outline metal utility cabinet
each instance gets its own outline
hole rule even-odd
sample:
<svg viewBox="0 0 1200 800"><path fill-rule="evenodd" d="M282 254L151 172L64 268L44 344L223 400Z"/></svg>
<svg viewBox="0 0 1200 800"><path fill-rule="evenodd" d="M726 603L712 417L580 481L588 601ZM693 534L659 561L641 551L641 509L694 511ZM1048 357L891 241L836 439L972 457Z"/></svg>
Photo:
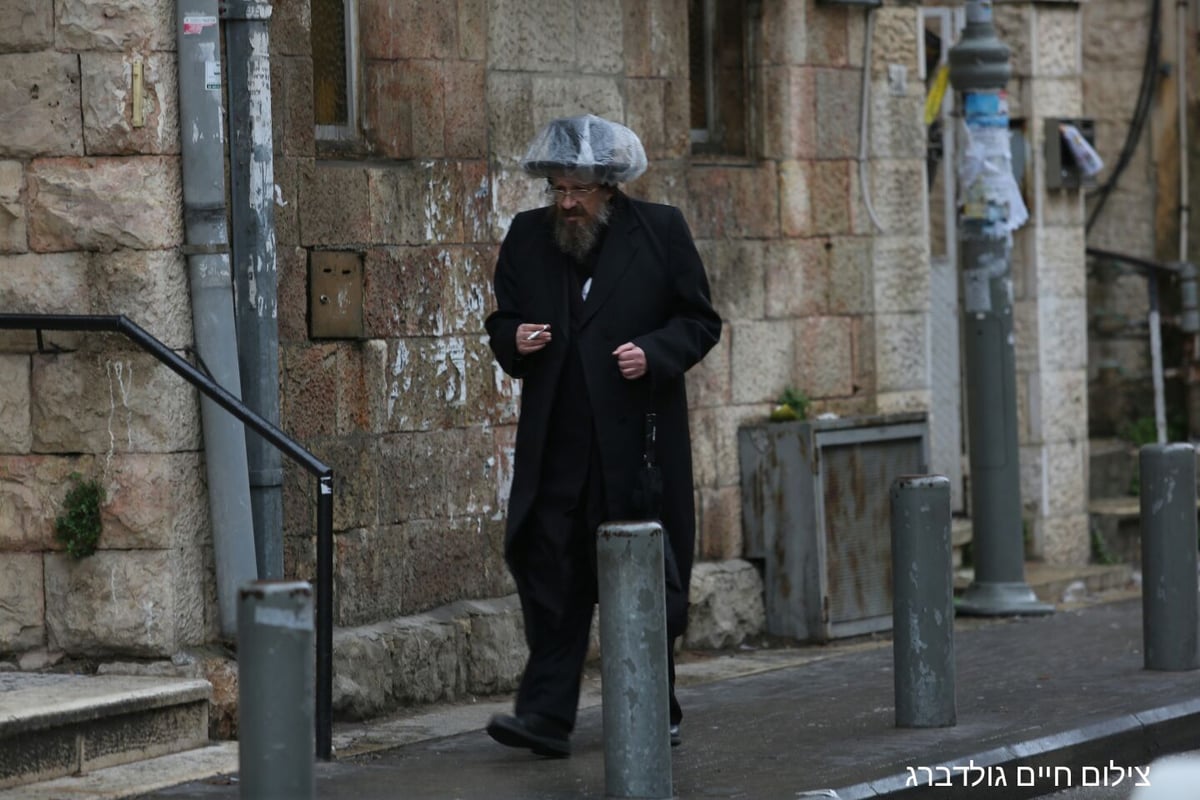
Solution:
<svg viewBox="0 0 1200 800"><path fill-rule="evenodd" d="M839 419L760 423L739 429L743 532L746 558L763 560L768 633L803 640L822 641L892 628L891 539L889 489L896 477L928 473L928 424L924 412Z"/></svg>

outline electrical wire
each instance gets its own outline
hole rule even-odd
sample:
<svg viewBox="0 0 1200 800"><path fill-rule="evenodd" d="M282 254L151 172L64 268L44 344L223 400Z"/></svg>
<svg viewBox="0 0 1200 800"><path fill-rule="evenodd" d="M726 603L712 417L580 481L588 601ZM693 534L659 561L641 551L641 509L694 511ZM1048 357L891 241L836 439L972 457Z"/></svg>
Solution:
<svg viewBox="0 0 1200 800"><path fill-rule="evenodd" d="M866 30L864 40L863 70L861 96L861 116L859 142L858 165L860 192L869 216L877 230L884 233L884 228L873 208L866 173L868 154L871 57L874 22L874 7L868 7L866 11Z"/></svg>
<svg viewBox="0 0 1200 800"><path fill-rule="evenodd" d="M1112 171L1103 185L1089 195L1097 198L1090 212L1085 227L1085 232L1090 232L1121 176L1131 161L1149 116L1152 101L1157 88L1161 47L1161 0L1151 0L1150 28L1137 101L1124 144Z"/></svg>

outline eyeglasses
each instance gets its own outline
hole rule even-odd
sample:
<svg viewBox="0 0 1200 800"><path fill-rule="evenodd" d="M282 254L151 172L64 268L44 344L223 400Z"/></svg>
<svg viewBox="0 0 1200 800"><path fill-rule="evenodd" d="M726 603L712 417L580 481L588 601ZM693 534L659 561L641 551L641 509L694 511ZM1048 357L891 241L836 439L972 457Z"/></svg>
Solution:
<svg viewBox="0 0 1200 800"><path fill-rule="evenodd" d="M576 201L580 201L591 195L601 187L597 185L590 186L567 189L552 187L547 187L544 191L547 198L555 202L560 202L568 198Z"/></svg>

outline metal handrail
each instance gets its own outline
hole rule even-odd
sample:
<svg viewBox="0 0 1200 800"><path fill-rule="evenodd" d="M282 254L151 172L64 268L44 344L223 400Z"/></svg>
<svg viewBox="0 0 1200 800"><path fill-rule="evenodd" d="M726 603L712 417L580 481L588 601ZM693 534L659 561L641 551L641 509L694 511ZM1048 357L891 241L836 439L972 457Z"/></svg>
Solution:
<svg viewBox="0 0 1200 800"><path fill-rule="evenodd" d="M41 350L41 330L95 331L121 333L140 346L317 478L318 482L317 513L317 563L316 686L315 732L317 757L328 761L332 756L332 567L333 471L277 427L249 408L241 401L149 333L123 315L84 315L0 313L0 329L36 330Z"/></svg>

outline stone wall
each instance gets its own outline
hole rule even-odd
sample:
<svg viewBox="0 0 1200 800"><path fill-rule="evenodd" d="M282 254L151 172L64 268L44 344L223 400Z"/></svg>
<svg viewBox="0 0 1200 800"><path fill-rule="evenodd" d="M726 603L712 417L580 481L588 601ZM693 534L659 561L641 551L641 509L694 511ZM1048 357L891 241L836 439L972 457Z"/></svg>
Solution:
<svg viewBox="0 0 1200 800"><path fill-rule="evenodd" d="M46 331L42 350L32 332L0 332L0 653L45 649L77 655L113 653L160 657L213 637L216 629L211 550L196 395L177 376L125 340L108 335ZM4 312L125 314L174 349L191 344L190 302L182 255L178 119L172 3L0 0L0 154L0 307ZM81 562L70 558L55 539L53 526L74 473L99 480L106 493L100 551ZM145 66L145 125L132 126L131 74L138 60Z"/></svg>

